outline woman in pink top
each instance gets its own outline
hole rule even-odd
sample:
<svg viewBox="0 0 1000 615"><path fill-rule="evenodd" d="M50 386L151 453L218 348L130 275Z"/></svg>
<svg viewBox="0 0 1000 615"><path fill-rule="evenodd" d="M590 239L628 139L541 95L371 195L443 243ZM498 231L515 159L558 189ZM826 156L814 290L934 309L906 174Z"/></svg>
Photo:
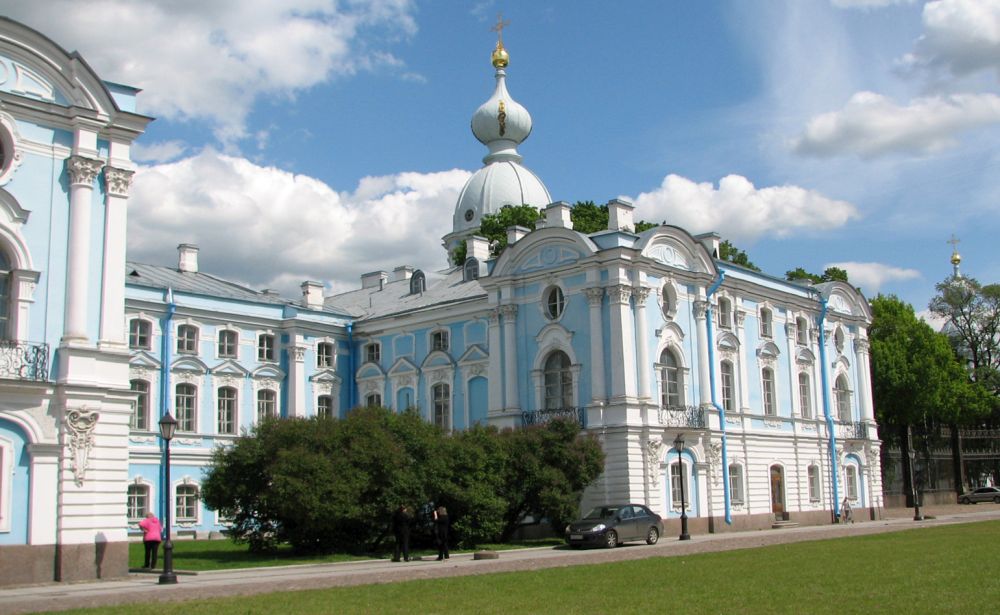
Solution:
<svg viewBox="0 0 1000 615"><path fill-rule="evenodd" d="M145 551L144 568L148 569L155 568L157 559L158 548L160 544L162 535L162 525L153 512L147 512L146 518L139 522L139 526L143 533L143 540Z"/></svg>

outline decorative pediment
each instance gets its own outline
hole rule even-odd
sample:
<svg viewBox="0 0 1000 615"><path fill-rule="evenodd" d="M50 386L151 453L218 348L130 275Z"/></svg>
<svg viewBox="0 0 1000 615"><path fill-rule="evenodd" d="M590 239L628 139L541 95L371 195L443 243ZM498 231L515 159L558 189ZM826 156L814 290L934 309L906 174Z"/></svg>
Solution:
<svg viewBox="0 0 1000 615"><path fill-rule="evenodd" d="M581 259L584 255L576 249L568 245L543 245L523 256L513 273L524 273L537 271L574 263Z"/></svg>
<svg viewBox="0 0 1000 615"><path fill-rule="evenodd" d="M393 376L396 376L404 374L414 374L419 372L419 367L412 362L409 358L403 357L397 360L390 369L388 373Z"/></svg>
<svg viewBox="0 0 1000 615"><path fill-rule="evenodd" d="M844 314L851 315L853 311L849 302L847 299L838 293L833 293L828 300L828 308L832 311Z"/></svg>
<svg viewBox="0 0 1000 615"><path fill-rule="evenodd" d="M0 82L0 91L4 91L50 102L57 102L55 88L47 79L27 66L8 57L0 56L0 72L8 77ZM65 97L60 96L61 101L65 101Z"/></svg>
<svg viewBox="0 0 1000 615"><path fill-rule="evenodd" d="M158 370L161 366L161 362L153 355L147 351L138 351L131 356L129 362L130 368L151 369Z"/></svg>
<svg viewBox="0 0 1000 615"><path fill-rule="evenodd" d="M740 344L739 339L732 333L727 331L719 334L718 336L717 345L720 350L727 350L735 352L739 350Z"/></svg>
<svg viewBox="0 0 1000 615"><path fill-rule="evenodd" d="M814 354L811 350L804 348L800 348L796 354L796 359L797 363L805 365L809 365L814 363L816 358Z"/></svg>
<svg viewBox="0 0 1000 615"><path fill-rule="evenodd" d="M442 351L432 351L425 359L422 364L422 369L426 370L438 367L450 367L454 365L454 363L449 355Z"/></svg>
<svg viewBox="0 0 1000 615"><path fill-rule="evenodd" d="M309 381L315 383L332 385L334 384L339 385L343 380L338 376L334 370L330 369L323 369L318 371L309 377Z"/></svg>
<svg viewBox="0 0 1000 615"><path fill-rule="evenodd" d="M385 375L381 367L375 363L370 362L364 364L358 369L356 377L359 379L380 378Z"/></svg>
<svg viewBox="0 0 1000 615"><path fill-rule="evenodd" d="M656 335L669 342L674 342L679 345L683 342L685 335L684 330L675 322L669 322L656 331Z"/></svg>
<svg viewBox="0 0 1000 615"><path fill-rule="evenodd" d="M836 372L841 370L846 372L850 370L850 361L844 356L840 356L832 362L832 367Z"/></svg>
<svg viewBox="0 0 1000 615"><path fill-rule="evenodd" d="M224 376L234 378L244 378L248 376L250 372L240 364L232 360L226 360L211 369L211 374L216 377L220 377Z"/></svg>
<svg viewBox="0 0 1000 615"><path fill-rule="evenodd" d="M574 333L568 330L560 324L556 323L550 323L541 329L535 338L539 346L545 346L547 341L554 340L566 341L567 342L571 341Z"/></svg>
<svg viewBox="0 0 1000 615"><path fill-rule="evenodd" d="M760 345L757 350L758 357L763 358L769 358L773 359L780 356L780 348L773 342L768 341Z"/></svg>
<svg viewBox="0 0 1000 615"><path fill-rule="evenodd" d="M284 379L285 373L277 367L273 365L264 365L254 370L251 374L252 378L256 380L263 380L263 379L280 381Z"/></svg>
<svg viewBox="0 0 1000 615"><path fill-rule="evenodd" d="M459 360L458 364L465 364L483 361L488 361L489 355L484 348L477 344L476 344L469 347Z"/></svg>
<svg viewBox="0 0 1000 615"><path fill-rule="evenodd" d="M209 372L208 366L198 358L193 356L183 356L176 359L171 366L171 372L190 372L204 374Z"/></svg>
<svg viewBox="0 0 1000 615"><path fill-rule="evenodd" d="M691 266L686 250L680 246L670 242L657 242L650 246L645 251L645 255L660 263L673 268L685 270L690 270Z"/></svg>

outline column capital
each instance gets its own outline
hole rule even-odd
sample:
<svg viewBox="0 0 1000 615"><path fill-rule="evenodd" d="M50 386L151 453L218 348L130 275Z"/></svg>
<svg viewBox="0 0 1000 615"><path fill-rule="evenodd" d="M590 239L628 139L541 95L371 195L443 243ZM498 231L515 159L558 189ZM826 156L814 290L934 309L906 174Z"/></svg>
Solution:
<svg viewBox="0 0 1000 615"><path fill-rule="evenodd" d="M637 306L644 306L647 299L650 293L650 288L641 286L637 286L632 288L632 295L635 299Z"/></svg>
<svg viewBox="0 0 1000 615"><path fill-rule="evenodd" d="M516 316L518 311L518 304L505 304L498 307L503 316L506 322L513 324L512 321Z"/></svg>
<svg viewBox="0 0 1000 615"><path fill-rule="evenodd" d="M706 318L706 313L709 306L709 302L702 300L697 300L693 302L693 308L694 314L697 319L701 320Z"/></svg>
<svg viewBox="0 0 1000 615"><path fill-rule="evenodd" d="M66 167L71 179L71 185L78 185L91 186L103 166L104 166L102 161L77 155L73 155L66 160Z"/></svg>
<svg viewBox="0 0 1000 615"><path fill-rule="evenodd" d="M299 363L304 362L306 347L302 346L288 346L287 349L289 355L292 360Z"/></svg>
<svg viewBox="0 0 1000 615"><path fill-rule="evenodd" d="M487 315L488 322L492 326L498 325L500 318L500 308L496 308L489 311Z"/></svg>
<svg viewBox="0 0 1000 615"><path fill-rule="evenodd" d="M587 298L589 305L594 306L599 306L603 299L606 290L602 287L590 287L583 290L584 293Z"/></svg>
<svg viewBox="0 0 1000 615"><path fill-rule="evenodd" d="M129 190L131 186L134 174L134 171L109 166L105 166L104 171L107 193L113 197L127 198Z"/></svg>
<svg viewBox="0 0 1000 615"><path fill-rule="evenodd" d="M858 338L854 340L854 344L856 348L858 353L867 353L870 347L870 342L866 339Z"/></svg>
<svg viewBox="0 0 1000 615"><path fill-rule="evenodd" d="M607 288L608 295L612 303L619 304L627 304L632 294L632 287L624 285L615 285Z"/></svg>

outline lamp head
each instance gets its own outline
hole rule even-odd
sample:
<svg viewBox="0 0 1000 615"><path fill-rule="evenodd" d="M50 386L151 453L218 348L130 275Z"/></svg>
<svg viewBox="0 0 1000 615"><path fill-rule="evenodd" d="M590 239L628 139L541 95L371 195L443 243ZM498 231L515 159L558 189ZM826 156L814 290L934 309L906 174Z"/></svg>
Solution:
<svg viewBox="0 0 1000 615"><path fill-rule="evenodd" d="M170 441L174 436L178 423L176 419L168 412L159 420L159 429L161 437L166 441Z"/></svg>
<svg viewBox="0 0 1000 615"><path fill-rule="evenodd" d="M673 443L675 448L679 451L683 451L685 444L685 439L683 433L679 433L675 439Z"/></svg>

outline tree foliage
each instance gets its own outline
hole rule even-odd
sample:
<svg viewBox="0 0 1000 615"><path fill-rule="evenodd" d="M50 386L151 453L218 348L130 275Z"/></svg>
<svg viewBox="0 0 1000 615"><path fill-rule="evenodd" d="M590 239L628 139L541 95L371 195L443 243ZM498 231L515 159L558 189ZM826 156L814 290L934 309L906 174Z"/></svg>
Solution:
<svg viewBox="0 0 1000 615"><path fill-rule="evenodd" d="M761 271L749 258L746 252L738 248L728 240L724 240L720 243L719 250L719 259L747 268L754 271Z"/></svg>
<svg viewBox="0 0 1000 615"><path fill-rule="evenodd" d="M808 280L816 284L833 281L849 282L846 270L836 267L827 267L822 275L812 273L807 271L800 266L793 270L786 271L786 279L790 281L799 280Z"/></svg>
<svg viewBox="0 0 1000 615"><path fill-rule="evenodd" d="M362 551L375 548L387 535L392 510L402 503L419 509L432 502L449 507L453 538L456 542L472 545L509 536L526 513L561 522L574 514L583 489L601 473L604 455L596 438L580 435L577 423L553 422L537 428L508 431L479 426L449 436L411 411L396 413L383 408L357 408L342 420L322 418L269 420L260 423L228 449L217 450L201 491L206 504L231 520L234 540L249 543L251 550L264 551L288 542L299 552Z"/></svg>
<svg viewBox="0 0 1000 615"><path fill-rule="evenodd" d="M981 383L996 394L1000 394L1000 284L982 285L973 278L953 276L936 285L937 295L931 300L929 307L932 313L948 321L945 329L955 349L969 364L973 379Z"/></svg>

